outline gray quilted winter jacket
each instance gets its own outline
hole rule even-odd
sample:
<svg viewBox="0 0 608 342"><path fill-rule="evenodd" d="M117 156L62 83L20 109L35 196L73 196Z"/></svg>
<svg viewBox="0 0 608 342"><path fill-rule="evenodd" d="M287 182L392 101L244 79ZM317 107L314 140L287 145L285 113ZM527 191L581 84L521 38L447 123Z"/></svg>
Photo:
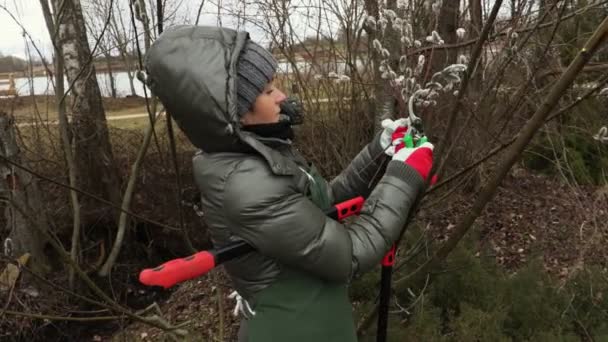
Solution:
<svg viewBox="0 0 608 342"><path fill-rule="evenodd" d="M377 138L365 147L342 173L329 183L312 184L310 165L293 149L290 141L263 138L240 129L236 112L236 60L247 38L247 33L218 28L183 26L165 32L151 47L146 57L148 84L193 144L202 150L194 158L194 176L202 195L202 206L214 245L218 247L237 240L245 240L258 250L224 264L239 294L256 304L256 295L276 282L283 272L294 270L305 273L324 282L347 284L353 276L368 271L378 264L400 233L412 204L423 186L423 180L411 167L393 160L373 191L367 186L378 167L372 160L382 152ZM367 197L362 213L345 225L325 216L321 208L309 199L311 185L324 190L331 203L337 203L359 195Z"/></svg>

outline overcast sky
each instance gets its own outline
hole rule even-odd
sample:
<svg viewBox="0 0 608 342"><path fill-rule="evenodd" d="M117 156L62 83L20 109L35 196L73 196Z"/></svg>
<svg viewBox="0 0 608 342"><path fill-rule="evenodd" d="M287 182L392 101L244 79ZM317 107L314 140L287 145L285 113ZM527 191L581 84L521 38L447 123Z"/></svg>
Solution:
<svg viewBox="0 0 608 342"><path fill-rule="evenodd" d="M40 0L0 0L0 52L4 55L13 55L22 58L26 58L26 42L22 34L23 30L17 22L21 23L43 54L48 57L52 54L52 47L40 4ZM180 10L177 14L177 21L182 23L188 20L194 20L200 1L201 0L177 0L182 2ZM214 14L211 14L211 8L205 8L199 22L200 25L217 25L217 9L213 10ZM223 18L222 24L226 26L235 25L228 17ZM212 1L206 1L207 7L213 6ZM257 34L257 39L263 39L261 35ZM128 0L114 0L126 3ZM92 0L95 1L111 1L109 0ZM255 29L249 28L255 34ZM35 54L33 50L30 53Z"/></svg>
<svg viewBox="0 0 608 342"><path fill-rule="evenodd" d="M0 4L9 10L23 25L32 37L41 50L44 49L46 54L50 51L49 37L40 5L39 0L1 0ZM13 55L25 58L26 54L25 41L22 35L23 31L17 23L8 15L4 9L0 9L0 30L1 34L0 45L0 52L5 55Z"/></svg>
<svg viewBox="0 0 608 342"><path fill-rule="evenodd" d="M22 34L23 30L15 21L19 21L27 31L37 46L47 58L51 56L52 47L40 5L40 0L0 0L0 52L4 55L14 55L22 58L26 58L26 42ZM195 18L198 7L202 0L170 0L176 3L181 3L180 10L176 15L175 22L180 23L194 23ZM291 22L301 22L301 27L297 27L296 31L300 38L313 34L318 24L309 21L317 14L312 14L310 9L302 9L302 18L306 14L309 19L297 20ZM205 6L199 24L217 25L217 0L205 0ZM263 42L268 39L260 30L248 24L245 29L249 31L257 42ZM337 24L326 20L321 27L334 33L338 31ZM222 15L222 25L235 28L236 23L227 16ZM224 6L231 3L237 3L239 0L220 0ZM85 6L88 1L111 1L109 0L80 0ZM113 0L126 4L129 0ZM253 11L249 9L245 12L249 14ZM10 12L15 18L11 17L6 10ZM32 48L31 53L36 55ZM298 1L292 1L292 5ZM295 18L293 13L291 19Z"/></svg>

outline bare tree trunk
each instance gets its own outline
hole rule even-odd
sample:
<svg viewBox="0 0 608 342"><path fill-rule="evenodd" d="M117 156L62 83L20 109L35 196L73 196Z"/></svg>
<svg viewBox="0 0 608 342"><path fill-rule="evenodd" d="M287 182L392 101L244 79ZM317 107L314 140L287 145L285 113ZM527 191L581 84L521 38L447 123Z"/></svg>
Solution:
<svg viewBox="0 0 608 342"><path fill-rule="evenodd" d="M129 39L127 33L128 31L121 14L120 2L115 5L117 11L111 17L110 25L116 47L118 50L121 58L126 68L126 72L128 77L131 94L133 96L137 95L134 84L134 71L133 63L129 55L127 47Z"/></svg>
<svg viewBox="0 0 608 342"><path fill-rule="evenodd" d="M131 96L135 97L137 95L134 84L134 78L135 76L133 72L132 73L132 68L130 62L127 61L128 57L124 57L123 60L124 61L127 68L126 72L128 77L131 94Z"/></svg>
<svg viewBox="0 0 608 342"><path fill-rule="evenodd" d="M468 33L469 38L478 38L480 34L483 29L482 6L482 0L469 0L469 9L471 18ZM481 87L481 77L482 73L477 73L475 77L471 79L471 89L478 91ZM480 59L479 65L483 65L483 54Z"/></svg>
<svg viewBox="0 0 608 342"><path fill-rule="evenodd" d="M135 68L126 48L126 39L122 40L121 38L117 38L116 43L122 61L126 68L125 73L126 71L129 82L130 89L130 93L133 97L137 95L134 82L135 75L133 71Z"/></svg>
<svg viewBox="0 0 608 342"><path fill-rule="evenodd" d="M459 18L460 0L450 0L448 1L444 1L440 10L437 27L439 35L440 35L446 44L454 44L457 40L456 30L458 29ZM456 63L458 50L456 49L444 49L440 47L434 51L435 55L433 58L433 72L439 71L447 65Z"/></svg>
<svg viewBox="0 0 608 342"><path fill-rule="evenodd" d="M68 173L69 183L72 188L76 187L76 173L74 157L71 143L72 137L69 124L66 113L66 105L64 95L65 91L64 86L64 60L61 47L57 42L57 27L58 17L53 18L47 0L40 0L46 24L54 46L55 62L55 78L56 82L55 95L58 108L59 127L62 147L68 168ZM76 191L70 189L70 200L73 212L73 227L71 248L70 255L77 265L80 258L80 246L81 216L80 203L78 195ZM70 267L69 274L69 285L73 289L75 277L74 269ZM53 12L57 14L57 9L53 7Z"/></svg>
<svg viewBox="0 0 608 342"><path fill-rule="evenodd" d="M376 94L377 98L383 98L379 95L384 95L383 102L383 110L377 109L378 115L382 115L379 119L374 122L377 131L381 131L381 124L382 119L394 117L398 109L396 105L396 97L400 96L387 81L383 81L383 94ZM401 52L400 32L394 29L392 25L389 25L386 30L383 44L389 50L390 56L389 62L392 69L395 70L399 70L399 63ZM397 6L397 0L386 0L386 7L398 13L400 12Z"/></svg>
<svg viewBox="0 0 608 342"><path fill-rule="evenodd" d="M80 0L52 0L56 8L62 7L61 18L58 31L58 45L62 48L65 61L65 67L68 80L72 86L71 91L73 98L72 110L75 152L75 162L78 188L118 204L120 200L120 181L114 162L103 105L90 50ZM83 211L85 224L91 219L99 220L100 213L98 209L98 203L91 201L83 201ZM116 215L113 214L110 220L114 220Z"/></svg>
<svg viewBox="0 0 608 342"><path fill-rule="evenodd" d="M145 0L131 0L134 2L135 6L137 19L141 21L144 27L144 42L146 51L148 51L151 43L151 39L150 20L147 14L146 5Z"/></svg>
<svg viewBox="0 0 608 342"><path fill-rule="evenodd" d="M105 54L108 76L110 84L111 97L113 98L117 98L117 92L116 88L115 79L112 67L112 61L111 56L109 52L109 49L106 49L107 53Z"/></svg>
<svg viewBox="0 0 608 342"><path fill-rule="evenodd" d="M542 87L553 82L557 79L556 75L547 73L548 70L564 70L559 53L554 49L545 49L545 47L550 45L553 40L555 40L557 32L555 27L552 26L548 28L539 31L538 35L539 44L537 44L536 55L537 60L542 62L537 74L539 77L536 81L537 86ZM564 4L560 6L557 0L543 0L539 8L539 16L542 16L547 13L549 18L551 18L556 21L560 20L563 13L561 6L567 6Z"/></svg>
<svg viewBox="0 0 608 342"><path fill-rule="evenodd" d="M126 211L130 205L140 167L150 142L154 133L154 125L156 118L156 101L152 93L153 102L151 112L154 117L146 131L143 144L131 169L131 175L128 181L122 201L121 207L123 210L119 216L117 233L110 253L98 273L99 275L104 277L108 275L115 263L117 259L123 244L128 222L128 218ZM149 20L146 14L145 7L145 2L141 0L135 6L138 20L142 21L145 31L145 40L146 52L151 44L151 37L149 31ZM183 230L185 235L185 240L191 253L195 251L185 230ZM171 135L170 117L167 117L168 129ZM183 216L179 211L181 227L183 228ZM175 166L177 176L179 180L179 173L176 165ZM178 180L178 189L181 188Z"/></svg>
<svg viewBox="0 0 608 342"><path fill-rule="evenodd" d="M373 47L372 42L376 39L378 39L377 30L375 27L370 29L366 28L366 32L368 36L368 49L367 49L371 59L371 65L373 72L373 77L374 83L373 92L376 100L368 102L371 104L369 111L374 114L374 130L377 131L380 129L380 125L381 117L377 114L381 111L378 110L380 106L378 105L379 101L378 96L383 93L383 90L381 74L379 70L380 62L380 55ZM378 0L365 0L365 10L367 14L377 19L379 18Z"/></svg>
<svg viewBox="0 0 608 342"><path fill-rule="evenodd" d="M0 183L0 191L3 195L3 200L7 203L5 210L6 228L8 232L8 238L3 242L4 254L12 258L17 258L28 252L31 256L29 267L43 274L51 271L51 262L45 251L48 241L43 235L39 233L36 227L32 226L22 211L15 208L20 208L26 210L30 217L39 222L40 227L48 227L40 191L36 181L30 174L3 160L0 163L0 175L2 179ZM0 112L0 155L14 163L24 165L15 139L13 118L4 112Z"/></svg>
<svg viewBox="0 0 608 342"><path fill-rule="evenodd" d="M148 51L151 45L153 28L150 28L150 20L147 13L145 4L146 4L145 0L131 0L134 2L138 20L141 21L144 28L144 41L145 51ZM152 106L151 110L154 114L157 109L157 99L152 92L150 95L152 99ZM170 125L170 123L167 124Z"/></svg>
<svg viewBox="0 0 608 342"><path fill-rule="evenodd" d="M368 49L371 59L371 64L373 69L374 91L375 101L371 102L372 106L369 110L373 113L374 119L374 131L377 132L381 130L381 121L386 118L394 117L395 105L393 91L388 83L383 80L379 69L382 56L373 48L372 44L375 39L382 39L378 34L378 28L373 29L365 29L368 36ZM400 38L397 32L390 26L386 28L382 45L386 47L389 51L391 58L389 62L394 70L396 71L400 55ZM365 9L367 13L377 19L379 18L379 5L377 0L365 0ZM388 0L386 4L386 8L397 12L397 7L396 0Z"/></svg>
<svg viewBox="0 0 608 342"><path fill-rule="evenodd" d="M534 1L533 1L526 3L526 1L518 0L511 0L511 19L515 19L523 15L524 10L528 4L532 8L534 4Z"/></svg>
<svg viewBox="0 0 608 342"><path fill-rule="evenodd" d="M469 29L469 37L474 38L479 37L483 27L482 20L482 5L481 0L469 0L469 7L470 15L471 19Z"/></svg>
<svg viewBox="0 0 608 342"><path fill-rule="evenodd" d="M512 20L516 15L517 11L516 12L517 4L518 0L511 0L511 12L510 16Z"/></svg>
<svg viewBox="0 0 608 342"><path fill-rule="evenodd" d="M478 38L483 29L482 0L469 0L469 10L471 19L468 31L469 38ZM485 165L483 163L473 174L468 187L470 189L474 192L478 191L484 179L485 175L488 171ZM478 72L470 79L469 96L476 97L482 92L482 73ZM476 152L479 147L484 146L487 136L485 133L477 131L471 138L471 147ZM489 127L488 125L492 118L492 111L489 111L481 114L481 121L482 127ZM481 54L479 60L479 65L484 65L484 54Z"/></svg>

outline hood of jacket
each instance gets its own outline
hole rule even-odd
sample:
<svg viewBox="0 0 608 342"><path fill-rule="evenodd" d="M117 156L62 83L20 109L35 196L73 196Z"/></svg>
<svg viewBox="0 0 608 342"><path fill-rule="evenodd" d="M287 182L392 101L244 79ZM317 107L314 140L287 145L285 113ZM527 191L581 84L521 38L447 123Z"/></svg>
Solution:
<svg viewBox="0 0 608 342"><path fill-rule="evenodd" d="M282 157L280 153L267 146L267 142L252 133L241 130L237 113L237 64L240 53L249 38L249 33L225 28L183 25L167 29L152 45L145 56L146 83L163 104L165 108L194 146L206 153L225 152L258 152L266 159L275 174L291 174L295 172L293 163Z"/></svg>

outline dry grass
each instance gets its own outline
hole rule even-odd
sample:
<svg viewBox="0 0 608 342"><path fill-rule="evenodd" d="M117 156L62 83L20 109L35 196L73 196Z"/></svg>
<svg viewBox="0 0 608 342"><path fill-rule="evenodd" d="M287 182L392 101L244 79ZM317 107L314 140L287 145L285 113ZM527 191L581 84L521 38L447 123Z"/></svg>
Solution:
<svg viewBox="0 0 608 342"><path fill-rule="evenodd" d="M56 101L54 96L26 96L14 98L0 98L0 110L13 114L18 122L30 122L37 119L48 120L57 120L57 110ZM147 112L144 98L103 98L103 104L106 111L106 116L113 116L145 113ZM69 109L70 96L66 99Z"/></svg>
<svg viewBox="0 0 608 342"><path fill-rule="evenodd" d="M144 131L149 125L149 116L141 116L141 117L110 120L107 121L109 127L121 129L132 130L139 130ZM158 125L156 129L158 132ZM139 114L141 113L136 113Z"/></svg>

